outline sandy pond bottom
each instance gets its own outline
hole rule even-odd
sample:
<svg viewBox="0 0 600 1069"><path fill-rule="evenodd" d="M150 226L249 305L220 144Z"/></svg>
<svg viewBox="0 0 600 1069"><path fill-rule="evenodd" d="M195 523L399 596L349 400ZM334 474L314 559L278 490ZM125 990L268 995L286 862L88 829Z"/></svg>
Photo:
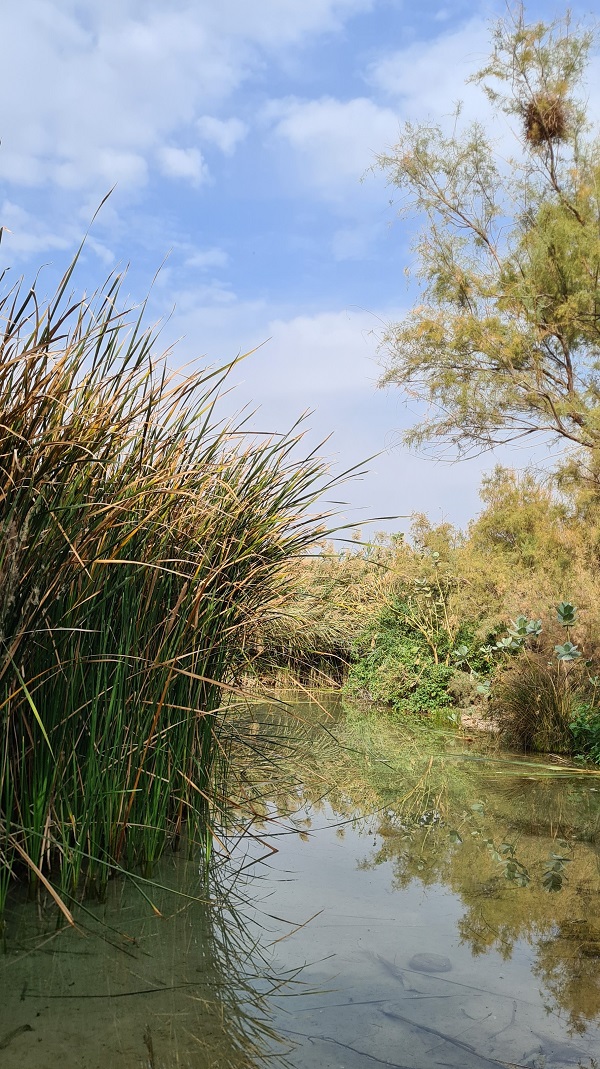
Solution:
<svg viewBox="0 0 600 1069"><path fill-rule="evenodd" d="M239 909L214 896L208 905L191 899L201 887L195 862L178 857L167 860L157 876L164 889L144 888L164 916L158 918L131 883L112 885L108 902L80 915L81 931L57 930L48 917L39 917L35 904L15 903L7 919L8 951L1 957L0 1068L9 1069L241 1069L272 1064L285 1056L293 1069L375 1069L379 1067L482 1069L493 1066L559 1067L600 1064L600 938L594 926L598 917L598 852L593 843L571 844L569 884L551 895L534 875L526 888L504 878L490 854L489 835L506 836L506 781L500 792L476 782L474 810L460 797L461 825L450 798L445 818L429 809L410 828L391 807L359 813L355 806L299 793L293 832L280 828L272 839L278 852L248 868L234 890ZM587 823L599 796L585 797L589 787L562 783L541 800L555 826L555 805L564 816L574 798L583 800ZM536 872L527 843L543 841L537 817L528 831L520 814L521 861ZM436 955L445 971L423 971L424 955ZM263 850L255 841L247 858Z"/></svg>

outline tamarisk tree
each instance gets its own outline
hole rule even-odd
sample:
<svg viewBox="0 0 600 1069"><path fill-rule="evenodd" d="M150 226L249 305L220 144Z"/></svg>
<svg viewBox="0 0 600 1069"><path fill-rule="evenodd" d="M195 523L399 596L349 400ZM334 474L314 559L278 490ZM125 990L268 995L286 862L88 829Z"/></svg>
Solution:
<svg viewBox="0 0 600 1069"><path fill-rule="evenodd" d="M406 124L398 144L377 162L402 194L401 213L418 214L425 222L415 247L422 299L403 321L388 328L383 345L385 372L380 385L394 384L427 405L426 418L406 434L407 443L419 446L449 444L458 455L466 455L536 433L600 453L600 139L585 105L585 78L594 42L593 34L571 24L568 16L551 24L527 24L521 8L495 25L490 62L469 80L478 83L502 123L503 136L499 144L480 122L463 125L458 111L452 134L433 124ZM516 138L513 158L507 159L504 143L507 128Z"/></svg>

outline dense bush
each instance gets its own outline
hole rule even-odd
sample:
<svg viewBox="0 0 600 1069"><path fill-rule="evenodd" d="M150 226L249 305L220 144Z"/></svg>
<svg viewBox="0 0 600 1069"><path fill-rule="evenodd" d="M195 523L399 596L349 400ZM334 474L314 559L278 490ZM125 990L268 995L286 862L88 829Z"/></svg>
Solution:
<svg viewBox="0 0 600 1069"><path fill-rule="evenodd" d="M453 669L448 664L436 662L431 649L421 634L410 627L402 610L402 603L382 611L376 627L369 628L357 643L356 661L350 670L347 683L348 692L369 700L388 703L398 710L404 709L421 713L446 708L454 703L447 687L453 676Z"/></svg>

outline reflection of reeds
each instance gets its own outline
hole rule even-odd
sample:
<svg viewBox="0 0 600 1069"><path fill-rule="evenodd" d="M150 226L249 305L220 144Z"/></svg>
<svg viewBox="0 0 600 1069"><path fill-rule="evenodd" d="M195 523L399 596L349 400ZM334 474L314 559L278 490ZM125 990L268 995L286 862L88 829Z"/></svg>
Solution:
<svg viewBox="0 0 600 1069"><path fill-rule="evenodd" d="M0 707L3 719L0 756L0 908L12 875L28 868L31 882L49 880L72 892L83 876L88 886L102 888L112 866L150 866L187 821L190 837L206 835L206 805L214 796L215 775L226 749L220 705L223 689L234 682L243 665L245 636L286 591L285 565L324 532L305 512L323 488L323 468L319 459L295 460L294 449L300 434L249 442L241 425L215 421L214 407L224 372L193 369L188 375L169 372L163 358L154 356L152 331L118 311L120 278L114 276L94 298L77 301L67 295L74 263L51 300L40 307L34 290L14 290L0 300L3 331L0 340Z"/></svg>
<svg viewBox="0 0 600 1069"><path fill-rule="evenodd" d="M290 1045L276 1030L277 1000L308 992L301 969L274 969L271 953L260 949L262 925L269 923L240 877L235 862L226 863L199 885L197 860L190 860L186 849L164 855L151 882L137 876L109 884L104 903L82 902L77 913L78 929L56 928L54 911L32 910L22 894L12 894L6 915L12 937L9 951L0 957L0 981L3 985L4 1028L0 1026L0 1043L11 1037L7 1024L31 1013L31 999L43 999L42 1019L36 1023L36 1034L44 1037L45 1064L60 1065L67 1047L67 1064L71 1066L75 1050L84 1050L86 1060L127 1069L209 1069L255 1069L269 1058L279 1066L287 1065L282 1053ZM153 915L137 892L143 883L156 907ZM86 937L83 953L81 931Z"/></svg>

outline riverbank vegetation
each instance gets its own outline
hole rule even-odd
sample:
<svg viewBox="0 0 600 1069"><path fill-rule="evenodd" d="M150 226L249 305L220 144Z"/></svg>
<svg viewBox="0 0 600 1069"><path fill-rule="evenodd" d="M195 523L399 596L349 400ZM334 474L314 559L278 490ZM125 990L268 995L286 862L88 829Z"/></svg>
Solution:
<svg viewBox="0 0 600 1069"><path fill-rule="evenodd" d="M433 525L423 516L415 516L409 537L380 535L371 542L339 550L329 543L320 554L298 563L290 613L307 619L309 634L320 636L319 663L314 660L314 644L303 649L299 640L287 665L291 678L301 663L305 674L320 667L322 680L342 677L346 692L364 701L387 704L393 712L435 715L443 722L491 722L511 745L527 750L565 752L597 759L600 727L600 582L597 575L600 540L600 503L585 485L537 479L531 472L520 475L500 467L485 479L481 490L483 510L463 533L448 524ZM284 663L287 651L282 645L278 655Z"/></svg>
<svg viewBox="0 0 600 1069"><path fill-rule="evenodd" d="M458 717L456 710L483 702L508 741L525 749L568 751L597 761L600 756L600 626L598 570L600 539L600 308L600 138L597 117L591 114L586 79L596 34L565 16L551 23L528 23L519 3L495 25L489 62L469 80L481 88L484 121L465 122L460 106L449 123L405 123L397 143L378 159L406 222L421 221L411 270L420 291L412 311L399 323L390 325L383 340L384 385L399 388L412 406L422 404L423 420L404 435L408 444L463 458L515 441L541 441L562 452L557 471L543 479L499 469L482 484L483 511L464 533L417 517L410 540L382 539L352 556L328 552L326 575L333 577L332 590L323 579L325 564L314 564L297 597L306 605L324 589L322 616L346 629L349 692L401 710Z"/></svg>
<svg viewBox="0 0 600 1069"><path fill-rule="evenodd" d="M168 844L175 844L185 828L189 841L210 846L209 805L217 812L227 804L225 771L229 728L224 706L249 657L248 645L258 620L271 627L289 587L293 564L326 530L312 507L327 482L324 466L313 456L302 460L301 432L258 440L246 436L243 423L220 418L215 408L227 369L171 370L144 318L121 302L119 276L113 276L93 297L71 298L74 262L51 299L41 302L35 286L6 289L0 305L3 329L0 345L0 715L0 911L16 878L47 889L70 921L69 901L81 889L101 894L111 872L147 873Z"/></svg>

